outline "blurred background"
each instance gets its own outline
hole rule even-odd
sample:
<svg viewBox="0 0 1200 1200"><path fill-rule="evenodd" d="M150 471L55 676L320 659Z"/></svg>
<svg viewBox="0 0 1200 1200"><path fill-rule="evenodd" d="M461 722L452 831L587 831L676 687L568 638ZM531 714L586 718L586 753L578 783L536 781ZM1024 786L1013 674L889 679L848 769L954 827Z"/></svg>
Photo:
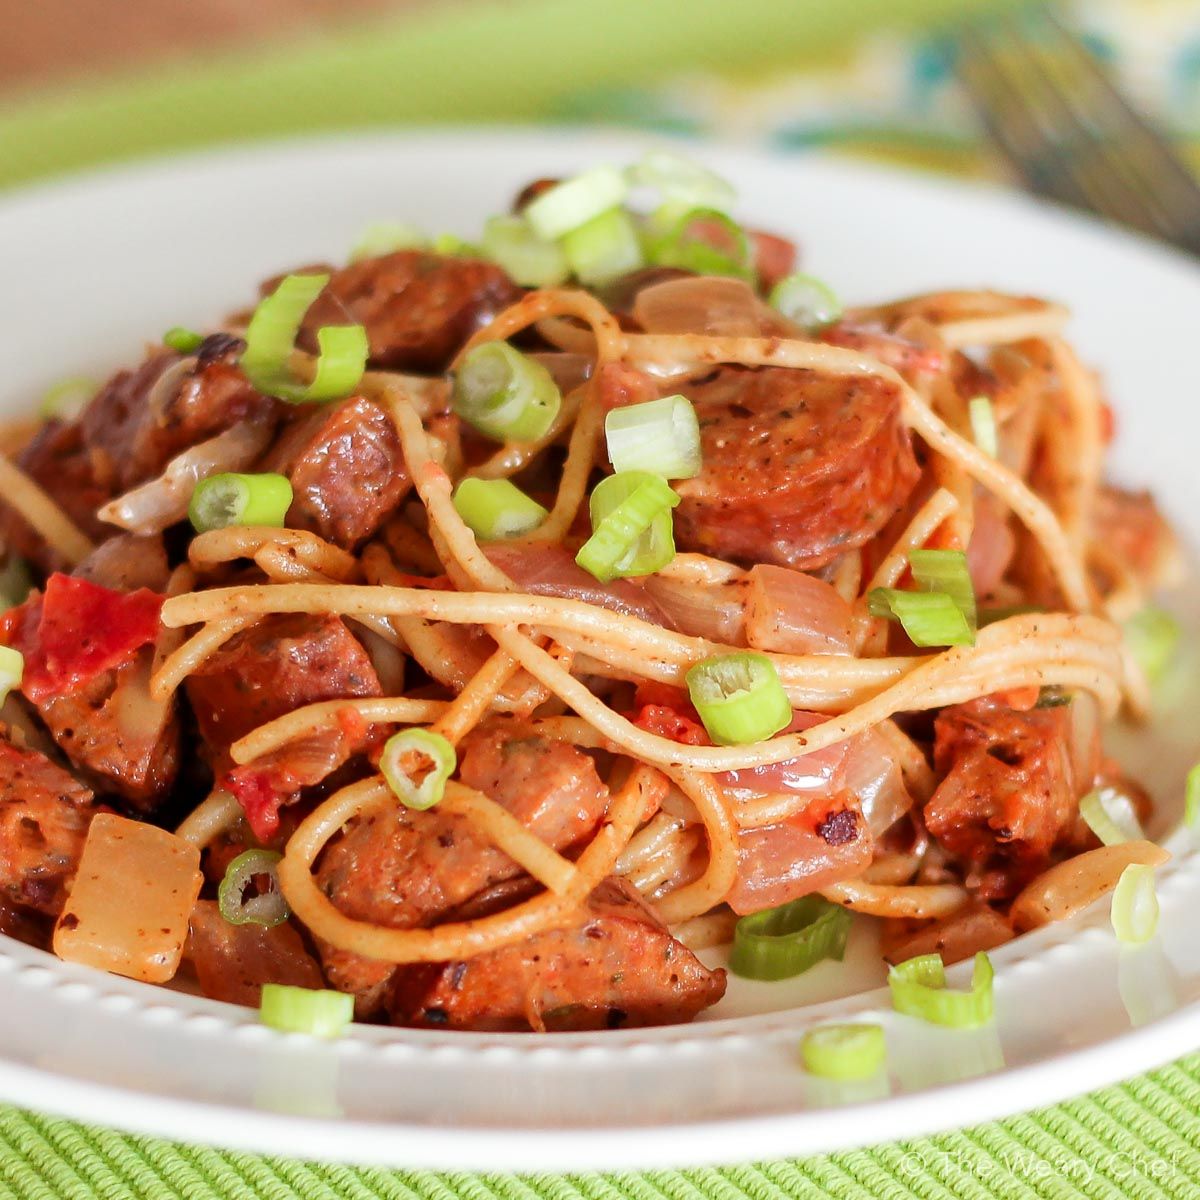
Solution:
<svg viewBox="0 0 1200 1200"><path fill-rule="evenodd" d="M981 149L980 125L945 52L960 24L1020 6L974 0L420 0L0 0L0 186L106 161L170 149L306 131L452 121L565 121L625 125L691 135L711 134L793 150L817 146L969 174L1003 172L1000 157ZM1200 5L1196 0L1083 0L1060 10L1127 93L1191 155L1200 137Z"/></svg>

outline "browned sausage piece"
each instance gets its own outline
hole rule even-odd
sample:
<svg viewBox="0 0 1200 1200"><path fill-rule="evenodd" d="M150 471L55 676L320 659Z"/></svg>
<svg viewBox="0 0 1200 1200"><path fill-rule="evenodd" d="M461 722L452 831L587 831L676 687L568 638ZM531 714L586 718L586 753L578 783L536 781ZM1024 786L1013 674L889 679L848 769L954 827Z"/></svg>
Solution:
<svg viewBox="0 0 1200 1200"><path fill-rule="evenodd" d="M396 928L422 927L487 888L521 873L515 861L477 834L466 819L444 811L413 812L398 806L362 820L331 845L320 860L317 882L342 912L357 919ZM460 778L466 783L488 794L546 842L560 849L582 840L601 819L608 796L590 758L572 746L537 736L528 726L515 722L495 721L478 728L460 746ZM360 1017L376 1010L393 967L322 946L322 960L333 986L356 994Z"/></svg>
<svg viewBox="0 0 1200 1200"><path fill-rule="evenodd" d="M120 371L108 381L84 411L79 421L98 481L116 492L125 491L160 474L170 459L185 450L220 433L244 419L270 420L280 409L277 402L256 392L235 364L243 343L229 335L215 334L202 343L191 366L183 366L179 356L169 352L155 352L133 371Z"/></svg>
<svg viewBox="0 0 1200 1200"><path fill-rule="evenodd" d="M174 700L160 705L149 700L148 683L154 651L152 646L144 646L119 667L101 673L74 691L37 701L34 705L53 739L80 772L102 792L118 794L140 812L149 813L166 797L175 781L180 763L180 725Z"/></svg>
<svg viewBox="0 0 1200 1200"><path fill-rule="evenodd" d="M809 569L825 565L843 551L862 545L881 529L909 495L919 475L909 435L900 418L900 393L894 385L872 377L829 377L809 371L769 368L760 370L724 369L712 379L686 389L700 420L703 457L702 473L675 486L683 500L675 514L676 539L681 548L723 557Z"/></svg>
<svg viewBox="0 0 1200 1200"><path fill-rule="evenodd" d="M985 698L943 709L935 721L935 766L945 777L923 811L927 829L947 850L974 865L980 893L987 899L1003 898L1051 863L1053 850L1079 837L1078 796L1092 781L1076 779L1071 750L1072 712L1070 705L1021 712Z"/></svg>
<svg viewBox="0 0 1200 1200"><path fill-rule="evenodd" d="M261 469L287 474L292 484L295 498L288 514L288 526L310 530L346 549L353 549L371 536L397 507L410 485L399 441L391 420L381 409L360 396L332 406L305 406L265 459Z"/></svg>
<svg viewBox="0 0 1200 1200"><path fill-rule="evenodd" d="M372 363L378 366L417 371L441 372L471 335L521 296L521 291L499 267L481 260L441 256L417 250L404 250L381 257L365 259L334 272L326 288L309 310L303 323L299 345L313 352L316 348L315 334L321 326L357 322L366 327Z"/></svg>
<svg viewBox="0 0 1200 1200"><path fill-rule="evenodd" d="M407 968L398 972L389 1007L394 1023L476 1030L581 1030L686 1023L723 996L726 972L709 970L658 922L628 882L609 878L593 892L579 921L570 927L539 934L519 944L465 961L428 968Z"/></svg>
<svg viewBox="0 0 1200 1200"><path fill-rule="evenodd" d="M5 738L0 738L0 901L18 912L32 912L55 918L62 909L67 887L75 872L94 809L92 792L39 752L19 749Z"/></svg>
<svg viewBox="0 0 1200 1200"><path fill-rule="evenodd" d="M300 614L271 615L235 636L188 678L186 687L203 736L218 752L260 725L307 704L341 697L380 696L380 684L367 654L342 621L334 616Z"/></svg>

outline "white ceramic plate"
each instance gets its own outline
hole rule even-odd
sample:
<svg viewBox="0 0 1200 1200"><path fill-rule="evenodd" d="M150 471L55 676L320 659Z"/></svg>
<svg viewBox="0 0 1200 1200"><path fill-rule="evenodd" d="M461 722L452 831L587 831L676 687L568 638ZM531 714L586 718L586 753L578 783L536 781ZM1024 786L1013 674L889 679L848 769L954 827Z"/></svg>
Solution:
<svg viewBox="0 0 1200 1200"><path fill-rule="evenodd" d="M1162 934L1149 948L1119 953L1103 903L1082 919L1026 937L995 952L998 1024L982 1033L949 1032L892 1014L868 928L860 929L845 965L826 963L791 984L734 984L727 1000L692 1027L541 1038L358 1027L334 1045L266 1031L249 1011L86 971L0 936L0 1098L93 1121L192 1140L298 1155L448 1168L571 1169L697 1164L811 1152L974 1122L1057 1099L1147 1068L1200 1045L1200 865L1177 834L1175 860L1161 873ZM137 358L142 344L173 324L201 324L252 298L257 281L294 264L342 258L364 224L386 217L469 235L525 181L603 160L629 161L644 143L631 137L484 132L306 141L221 152L97 174L0 200L0 410L16 412L63 374L106 370ZM1124 481L1151 484L1194 545L1200 541L1195 356L1200 270L1168 251L1004 193L823 159L777 158L713 147L702 156L740 186L745 218L799 238L807 266L853 302L944 286L989 286L1062 298L1078 311L1073 332L1087 359L1103 367L1121 418L1113 471ZM866 1014L883 1020L890 1040L889 1080L855 1094L815 1086L796 1065L800 1034L818 1020ZM1130 760L1145 769L1163 807L1162 833L1177 819L1185 767L1200 756L1200 735L1183 720L1128 741Z"/></svg>

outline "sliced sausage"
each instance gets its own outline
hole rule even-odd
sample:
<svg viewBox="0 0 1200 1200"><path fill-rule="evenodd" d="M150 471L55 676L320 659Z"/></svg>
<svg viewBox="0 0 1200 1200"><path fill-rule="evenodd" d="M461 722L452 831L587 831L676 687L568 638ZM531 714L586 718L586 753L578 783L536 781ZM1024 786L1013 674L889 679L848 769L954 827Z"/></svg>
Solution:
<svg viewBox="0 0 1200 1200"><path fill-rule="evenodd" d="M59 914L79 860L90 821L95 810L91 791L39 752L16 747L8 738L0 738L0 901L19 912L31 912L54 918Z"/></svg>
<svg viewBox="0 0 1200 1200"><path fill-rule="evenodd" d="M340 910L353 918L399 929L425 926L484 890L520 874L519 865L477 833L469 820L446 811L413 812L398 806L364 818L329 847L319 863L318 883ZM580 841L602 817L608 796L591 760L576 748L538 736L522 723L497 721L481 727L465 739L460 751L460 776L464 782L488 794L543 840L560 849ZM371 961L325 946L320 947L327 976L337 988L355 993L360 1016L377 1010L393 965Z"/></svg>
<svg viewBox="0 0 1200 1200"><path fill-rule="evenodd" d="M406 250L375 258L364 259L334 272L327 287L306 313L299 342L305 349L316 350L316 333L321 326L358 322L366 328L372 364L404 370L441 372L471 335L520 297L521 291L498 266L481 260L441 256L418 250Z"/></svg>
<svg viewBox="0 0 1200 1200"><path fill-rule="evenodd" d="M725 989L725 971L707 969L686 946L671 937L625 880L608 879L595 889L578 921L567 928L545 932L516 945L461 962L398 971L388 1008L394 1023L476 1030L583 1030L685 1023L721 998Z"/></svg>
<svg viewBox="0 0 1200 1200"><path fill-rule="evenodd" d="M969 862L988 900L1017 891L1020 883L1049 865L1055 849L1078 838L1078 797L1091 781L1077 781L1071 751L1071 709L1070 705L1021 711L985 698L942 710L935 722L934 767L945 776L923 811L927 831L953 854Z"/></svg>
<svg viewBox="0 0 1200 1200"><path fill-rule="evenodd" d="M357 396L336 405L308 408L289 426L261 466L263 470L287 474L293 486L294 499L288 514L288 526L311 530L346 549L354 549L374 533L399 504L411 485L393 422L379 407Z"/></svg>
<svg viewBox="0 0 1200 1200"><path fill-rule="evenodd" d="M260 725L305 705L334 698L381 695L380 685L368 655L341 620L334 616L301 614L270 615L234 637L188 677L186 688L203 736L217 752Z"/></svg>
<svg viewBox="0 0 1200 1200"><path fill-rule="evenodd" d="M679 547L728 558L810 569L825 565L845 550L861 546L877 533L908 497L919 475L909 435L900 418L900 392L891 382L871 377L829 377L802 370L771 368L760 370L727 369L688 390L700 421L703 458L702 473L675 486L682 499L674 520Z"/></svg>
<svg viewBox="0 0 1200 1200"><path fill-rule="evenodd" d="M246 419L268 419L279 410L277 402L256 392L235 364L243 343L226 335L215 335L203 344L195 357L184 359L171 352L155 352L133 371L122 371L113 376L84 410L79 422L97 480L115 493L125 491L160 474L172 457Z"/></svg>

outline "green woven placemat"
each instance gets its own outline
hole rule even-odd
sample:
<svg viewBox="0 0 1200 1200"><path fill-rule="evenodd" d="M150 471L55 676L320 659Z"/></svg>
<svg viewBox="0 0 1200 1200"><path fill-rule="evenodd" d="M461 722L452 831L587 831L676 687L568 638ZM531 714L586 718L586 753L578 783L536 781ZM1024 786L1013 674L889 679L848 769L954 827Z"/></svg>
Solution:
<svg viewBox="0 0 1200 1200"><path fill-rule="evenodd" d="M121 1134L13 1109L0 1110L0 1200L64 1200L185 1197L189 1200L291 1200L585 1200L774 1200L779 1197L845 1200L1008 1200L1163 1200L1194 1200L1200 1193L1200 1150L1197 1146L1200 1104L1200 1055L1192 1055L1170 1066L1065 1104L964 1131L857 1151L718 1169L606 1174L512 1176L357 1168L222 1151Z"/></svg>
<svg viewBox="0 0 1200 1200"><path fill-rule="evenodd" d="M529 119L569 111L569 97L616 86L627 98L681 70L731 71L752 78L767 69L832 52L855 33L886 22L914 25L987 3L981 0L480 0L392 26L385 23L324 41L263 53L244 51L225 60L119 82L0 103L0 186L149 152L304 130L389 125L407 121ZM1200 1054L1073 1102L965 1131L858 1151L726 1169L608 1175L514 1177L398 1171L313 1164L135 1137L0 1105L0 1198L215 1198L467 1200L764 1200L787 1196L912 1200L1191 1198L1200 1196Z"/></svg>

